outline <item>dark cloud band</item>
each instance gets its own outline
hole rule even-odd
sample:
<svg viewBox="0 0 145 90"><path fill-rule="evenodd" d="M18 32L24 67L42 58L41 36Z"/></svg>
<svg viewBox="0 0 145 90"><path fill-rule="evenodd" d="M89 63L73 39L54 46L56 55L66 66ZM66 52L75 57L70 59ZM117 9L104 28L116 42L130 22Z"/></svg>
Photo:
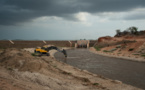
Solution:
<svg viewBox="0 0 145 90"><path fill-rule="evenodd" d="M145 0L0 0L0 24L3 25L11 25L16 24L20 22L23 22L31 20L39 17L46 16L56 16L61 17L65 19L72 20L76 20L76 18L74 18L73 14L83 11L84 12L94 13L109 12L115 12L126 11L139 7L144 7L145 5Z"/></svg>

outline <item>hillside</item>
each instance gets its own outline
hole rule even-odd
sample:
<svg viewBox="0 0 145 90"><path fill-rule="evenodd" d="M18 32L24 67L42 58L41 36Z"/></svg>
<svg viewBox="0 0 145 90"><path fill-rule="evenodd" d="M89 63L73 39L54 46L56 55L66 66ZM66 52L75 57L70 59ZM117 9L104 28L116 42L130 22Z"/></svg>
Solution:
<svg viewBox="0 0 145 90"><path fill-rule="evenodd" d="M96 43L95 47L98 53L102 53L108 55L114 56L116 57L120 57L120 58L122 57L129 58L133 60L136 59L136 61L141 61L145 62L145 36L143 35L124 35L126 36L115 37L117 36L113 37L108 36L102 37L99 38L97 43Z"/></svg>

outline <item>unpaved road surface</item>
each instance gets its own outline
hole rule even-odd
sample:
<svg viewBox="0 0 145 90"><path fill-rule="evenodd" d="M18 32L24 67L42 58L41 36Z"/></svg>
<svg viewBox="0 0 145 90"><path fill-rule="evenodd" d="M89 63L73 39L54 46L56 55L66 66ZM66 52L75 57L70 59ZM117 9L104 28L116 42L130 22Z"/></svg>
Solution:
<svg viewBox="0 0 145 90"><path fill-rule="evenodd" d="M72 50L67 50L68 56L69 57L65 60L64 61L64 56L60 53L56 53L55 55L56 59L61 61L66 62L66 63L79 68L82 69L84 69L99 75L102 75L108 78L115 80L119 80L123 82L124 83L132 85L140 88L145 89L145 63L136 62L122 59L117 58L107 57L95 54L90 52L89 50L85 49L76 49Z"/></svg>

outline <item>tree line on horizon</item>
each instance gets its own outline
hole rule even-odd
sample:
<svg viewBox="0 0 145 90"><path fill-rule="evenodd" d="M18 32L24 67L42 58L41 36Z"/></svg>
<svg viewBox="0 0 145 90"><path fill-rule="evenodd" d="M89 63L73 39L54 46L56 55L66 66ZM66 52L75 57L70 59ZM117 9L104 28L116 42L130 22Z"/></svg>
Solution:
<svg viewBox="0 0 145 90"><path fill-rule="evenodd" d="M128 35L144 35L145 34L145 30L141 31L138 31L138 28L134 26L127 28L126 30L122 31L119 29L116 30L116 35L114 36L118 37Z"/></svg>

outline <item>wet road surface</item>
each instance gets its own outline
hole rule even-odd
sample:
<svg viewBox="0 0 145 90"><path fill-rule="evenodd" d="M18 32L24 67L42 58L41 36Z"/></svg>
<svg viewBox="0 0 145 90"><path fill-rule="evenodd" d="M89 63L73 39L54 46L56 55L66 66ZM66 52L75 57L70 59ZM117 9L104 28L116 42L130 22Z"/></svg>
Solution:
<svg viewBox="0 0 145 90"><path fill-rule="evenodd" d="M55 54L55 57L56 59L71 65L77 67L81 69L87 70L93 73L104 76L105 77L115 80L119 80L123 82L124 83L128 84L141 88L145 89L145 63L136 62L122 59L110 57L107 57L95 54L90 52L86 49L76 49L72 50L67 50L68 57L66 61L63 54L59 52Z"/></svg>

